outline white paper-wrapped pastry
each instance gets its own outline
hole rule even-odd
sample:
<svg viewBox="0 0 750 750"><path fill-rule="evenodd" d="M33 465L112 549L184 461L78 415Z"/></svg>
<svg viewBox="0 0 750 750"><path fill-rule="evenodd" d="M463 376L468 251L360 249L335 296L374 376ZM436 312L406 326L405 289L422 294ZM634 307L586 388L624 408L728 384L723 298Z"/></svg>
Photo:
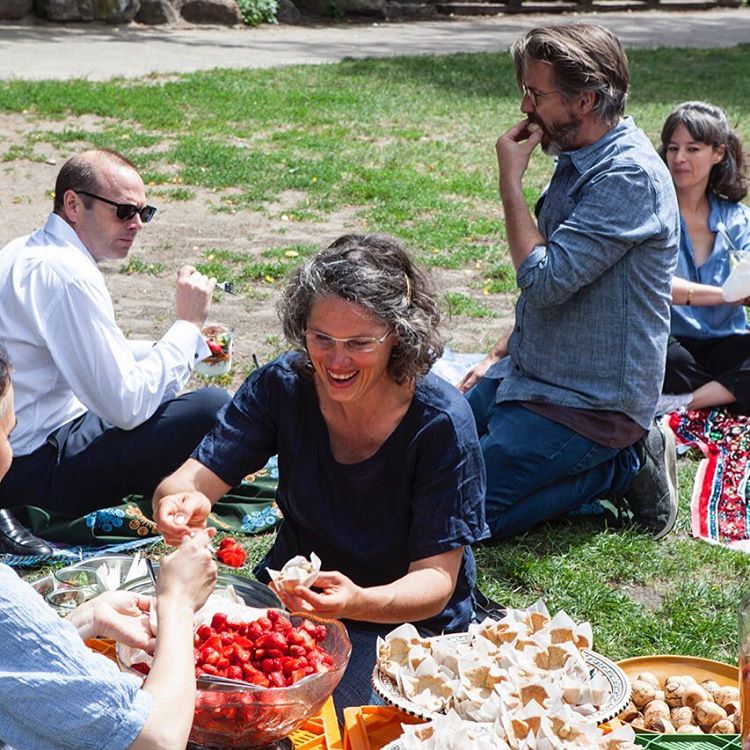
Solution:
<svg viewBox="0 0 750 750"><path fill-rule="evenodd" d="M497 736L493 735L489 728L480 727L461 720L454 712L450 712L444 717L440 717L424 725L403 725L404 732L397 745L405 750L510 750L509 746Z"/></svg>
<svg viewBox="0 0 750 750"><path fill-rule="evenodd" d="M237 593L232 585L213 591L202 608L195 613L194 620L196 625L210 623L214 615L219 612L226 614L229 620L235 622L251 622L267 614L268 609L252 607L245 604L243 600Z"/></svg>
<svg viewBox="0 0 750 750"><path fill-rule="evenodd" d="M438 713L447 709L455 688L455 683L439 673L432 674L412 675L399 671L397 680L402 694L416 705L432 713Z"/></svg>
<svg viewBox="0 0 750 750"><path fill-rule="evenodd" d="M285 563L280 571L267 568L266 569L273 582L280 588L288 591L299 585L307 587L311 586L315 581L320 571L321 565L321 561L316 554L312 552L309 560L301 555L295 556Z"/></svg>
<svg viewBox="0 0 750 750"><path fill-rule="evenodd" d="M402 696L432 713L453 709L460 718L477 724L494 725L495 733L513 750L537 750L538 743L548 750L576 750L593 737L590 729L577 729L580 722L596 725L585 717L595 714L608 699L611 687L605 676L597 673L592 680L583 651L593 642L589 623L577 624L564 611L551 618L542 600L527 610L508 610L501 620L488 620L471 626L466 637L421 640L414 628L397 628L378 644L378 668L395 678ZM542 720L549 721L556 716L561 726L572 725L569 739L562 739L550 723L544 737L535 737ZM623 739L622 748L614 744L612 750L623 750L627 745Z"/></svg>
<svg viewBox="0 0 750 750"><path fill-rule="evenodd" d="M494 723L500 715L502 707L502 701L498 692L493 692L485 701L477 702L472 696L467 696L459 686L453 698L452 703L453 708L458 715L467 720L479 723Z"/></svg>
<svg viewBox="0 0 750 750"><path fill-rule="evenodd" d="M472 660L463 659L459 663L459 683L462 689L462 696L478 704L486 700L493 694L495 685L508 679L505 671L490 663L483 663Z"/></svg>

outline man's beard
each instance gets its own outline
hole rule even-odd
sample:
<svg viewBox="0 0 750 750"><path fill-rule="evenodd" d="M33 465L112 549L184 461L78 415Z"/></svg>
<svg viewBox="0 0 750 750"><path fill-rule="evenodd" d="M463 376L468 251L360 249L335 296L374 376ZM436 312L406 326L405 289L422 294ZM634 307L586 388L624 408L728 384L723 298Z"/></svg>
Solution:
<svg viewBox="0 0 750 750"><path fill-rule="evenodd" d="M547 124L536 118L533 120L543 128L544 135L542 143L542 149L546 155L556 156L565 151L575 150L578 146L578 136L582 123L581 118L573 118L569 122L558 124Z"/></svg>

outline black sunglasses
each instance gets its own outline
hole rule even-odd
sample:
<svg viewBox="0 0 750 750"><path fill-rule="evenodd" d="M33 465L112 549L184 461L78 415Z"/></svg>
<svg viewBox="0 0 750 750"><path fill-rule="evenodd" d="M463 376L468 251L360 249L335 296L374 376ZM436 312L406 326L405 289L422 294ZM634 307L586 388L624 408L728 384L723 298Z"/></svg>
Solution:
<svg viewBox="0 0 750 750"><path fill-rule="evenodd" d="M113 206L116 208L116 214L118 218L123 221L128 221L134 218L137 213L139 215L143 223L149 223L153 218L157 210L154 206L146 205L139 207L133 204L119 203L86 191L74 190L78 194L82 194Z"/></svg>

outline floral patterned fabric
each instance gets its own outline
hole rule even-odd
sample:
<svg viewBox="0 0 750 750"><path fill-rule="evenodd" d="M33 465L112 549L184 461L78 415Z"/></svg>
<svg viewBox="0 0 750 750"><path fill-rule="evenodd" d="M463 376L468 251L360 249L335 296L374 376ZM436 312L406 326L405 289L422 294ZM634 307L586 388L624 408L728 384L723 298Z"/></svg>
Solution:
<svg viewBox="0 0 750 750"><path fill-rule="evenodd" d="M722 409L694 410L670 414L668 420L679 444L698 448L704 455L696 474L691 506L693 537L750 553L750 499L748 495L748 476L750 472L750 417L732 414Z"/></svg>

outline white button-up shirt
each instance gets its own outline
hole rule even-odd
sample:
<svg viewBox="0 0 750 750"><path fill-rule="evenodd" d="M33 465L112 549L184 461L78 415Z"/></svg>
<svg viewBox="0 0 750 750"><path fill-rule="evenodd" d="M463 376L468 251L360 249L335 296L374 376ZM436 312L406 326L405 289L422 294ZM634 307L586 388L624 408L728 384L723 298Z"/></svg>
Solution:
<svg viewBox="0 0 750 750"><path fill-rule="evenodd" d="M89 410L118 428L132 429L147 420L164 400L174 397L187 380L196 361L211 355L197 326L187 321L177 320L157 343L144 349L142 342L129 342L115 322L113 304L102 275L95 262L70 225L53 212L42 229L15 240L0 251L0 341L7 347L14 370L13 379L17 425L10 439L15 455L27 455L41 446L50 433Z"/></svg>

